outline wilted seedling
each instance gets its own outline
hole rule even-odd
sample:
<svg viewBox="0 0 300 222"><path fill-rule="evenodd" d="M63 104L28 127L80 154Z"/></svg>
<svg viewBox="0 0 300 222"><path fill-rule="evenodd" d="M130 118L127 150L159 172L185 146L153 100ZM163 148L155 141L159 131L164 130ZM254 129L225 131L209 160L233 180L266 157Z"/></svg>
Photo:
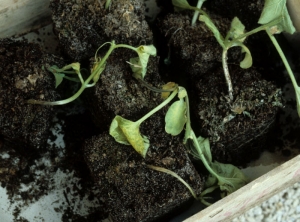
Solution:
<svg viewBox="0 0 300 222"><path fill-rule="evenodd" d="M128 145L132 145L135 150L141 155L145 158L147 151L149 147L149 141L148 141L146 136L140 134L140 132L139 128L142 123L143 122L148 118L165 106L175 97L179 89L175 89L171 95L164 101L140 119L138 121L134 122L131 121L121 117L122 116L116 116L113 120L111 124L109 132L111 136L113 136L116 141L123 144Z"/></svg>
<svg viewBox="0 0 300 222"><path fill-rule="evenodd" d="M53 66L47 69L54 74L56 81L56 87L65 79L74 81L81 82L81 86L77 92L74 95L67 99L52 102L48 101L33 100L33 99L28 100L28 103L34 104L49 105L61 105L66 104L73 101L79 97L85 89L94 86L98 81L102 72L105 70L106 63L108 58L113 51L118 48L126 48L135 51L139 56L135 58L132 61L131 67L134 73L134 77L138 79L143 79L146 73L148 60L150 55L156 56L156 49L153 45L145 46L140 46L136 48L129 45L121 44L116 44L113 40L112 42L108 42L99 47L95 54L95 62L92 69L91 68L91 73L85 81L82 77L79 63L73 63L64 67L60 69L56 66ZM106 53L103 58L97 58L97 53L100 48L107 44L110 44L110 47ZM71 75L76 74L78 78L72 78L66 75Z"/></svg>

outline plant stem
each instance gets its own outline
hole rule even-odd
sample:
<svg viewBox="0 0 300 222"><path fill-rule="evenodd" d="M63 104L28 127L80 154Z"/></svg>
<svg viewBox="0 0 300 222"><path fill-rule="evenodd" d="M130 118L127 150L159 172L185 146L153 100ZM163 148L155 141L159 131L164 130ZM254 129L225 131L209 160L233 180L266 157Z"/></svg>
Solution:
<svg viewBox="0 0 300 222"><path fill-rule="evenodd" d="M200 146L198 142L198 140L193 130L191 130L191 135L190 135L195 145L195 147L198 153L200 158L204 165L207 170L219 180L218 178L219 178L218 174L211 168L204 155L200 148Z"/></svg>
<svg viewBox="0 0 300 222"><path fill-rule="evenodd" d="M266 30L266 29L279 23L281 19L282 18L274 20L269 23L258 27L248 32L241 35L234 39L233 40L233 41L236 40L242 39L256 33L260 31Z"/></svg>
<svg viewBox="0 0 300 222"><path fill-rule="evenodd" d="M158 111L166 105L176 96L178 92L178 87L177 89L173 91L171 95L159 105L153 109L148 113L140 119L137 121L136 122L140 124L155 113L156 112Z"/></svg>
<svg viewBox="0 0 300 222"><path fill-rule="evenodd" d="M194 26L196 22L199 15L199 11L195 11L193 16L191 25ZM198 2L196 8L201 9L202 5L205 1L206 0L198 0Z"/></svg>
<svg viewBox="0 0 300 222"><path fill-rule="evenodd" d="M290 78L295 89L296 91L299 87L295 78L292 70L291 69L289 64L282 50L275 37L271 33L269 29L267 27L266 31L270 39L275 47L281 58L289 75Z"/></svg>
<svg viewBox="0 0 300 222"><path fill-rule="evenodd" d="M229 72L227 61L227 57L228 47L227 49L223 49L222 56L222 64L224 72L225 77L228 87L229 98L232 100L233 100L233 89L231 79Z"/></svg>
<svg viewBox="0 0 300 222"><path fill-rule="evenodd" d="M184 144L186 144L188 139L191 138L189 139L193 139L190 137L192 129L191 126L190 112L189 103L188 93L185 98L186 106L186 110L187 120L186 124L185 135L183 141Z"/></svg>
<svg viewBox="0 0 300 222"><path fill-rule="evenodd" d="M174 87L170 89L161 89L154 87L150 85L142 79L141 78L137 78L138 82L142 84L144 86L152 91L157 93L170 92L174 91L178 86L177 85Z"/></svg>
<svg viewBox="0 0 300 222"><path fill-rule="evenodd" d="M108 58L109 56L116 47L116 46L113 40L108 51L100 62L96 69L94 71L84 82L78 91L72 96L67 99L58 101L51 102L45 101L34 100L32 99L28 100L28 103L32 104L51 105L63 105L71 102L78 98L87 87L88 87L89 83L93 78L101 69L101 68Z"/></svg>

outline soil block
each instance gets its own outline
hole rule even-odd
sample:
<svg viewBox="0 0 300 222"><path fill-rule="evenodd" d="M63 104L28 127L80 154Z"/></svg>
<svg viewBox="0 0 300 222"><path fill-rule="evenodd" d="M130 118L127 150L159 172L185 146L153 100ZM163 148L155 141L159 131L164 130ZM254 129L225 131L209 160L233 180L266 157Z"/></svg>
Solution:
<svg viewBox="0 0 300 222"><path fill-rule="evenodd" d="M106 131L114 116L119 115L125 118L130 118L132 117L137 118L137 113L140 118L163 101L160 98L160 94L152 91L147 88L140 83L133 77L133 73L130 67L126 62L131 58L136 57L136 53L127 49L118 49L111 54L107 61L106 67L101 75L97 84L93 87L86 90L84 97L89 109L90 109L96 124L100 127L105 126ZM150 56L144 81L148 84L159 89L164 84L158 73L158 58Z"/></svg>
<svg viewBox="0 0 300 222"><path fill-rule="evenodd" d="M193 11L186 10L179 13L170 13L165 16L159 18L157 24L161 34L161 38L165 41L167 47L161 50L169 53L162 53L161 57L165 57L165 63L169 64L174 73L194 79L205 74L217 65L221 64L222 54L222 48L217 41L212 32L205 24L205 23L197 21L195 25L191 27L191 22L193 14ZM216 26L224 37L230 27L230 20L214 15L210 15ZM233 49L228 53L229 59L229 63L233 57L239 61L241 55L240 50Z"/></svg>
<svg viewBox="0 0 300 222"><path fill-rule="evenodd" d="M189 202L192 198L191 194L183 184L173 177L167 174L153 170L148 168L147 165L151 165L163 167L173 171L180 176L199 194L203 187L203 180L199 176L191 162L185 150L180 137L173 137L164 131L164 118L161 113L157 113L145 121L141 126L141 133L147 136L150 141L150 147L145 159L140 156L131 146L123 145L116 142L108 133L104 133L87 140L84 148L86 161L97 184L101 191L98 197L104 200L109 212L109 218L113 221L151 221L168 217L168 214L175 215L181 211L183 206Z"/></svg>
<svg viewBox="0 0 300 222"><path fill-rule="evenodd" d="M228 90L223 71L221 67L217 69L209 75L199 81L192 90L193 101L192 106L193 114L196 116L194 120L198 123L196 127L200 130L199 134L210 139L212 154L215 159L220 162L241 166L258 157L261 152L264 148L267 133L271 130L280 107L283 107L282 102L281 91L272 83L262 79L260 73L253 68L244 70L235 65L230 65L229 69L233 85L234 98L231 102L228 97Z"/></svg>
<svg viewBox="0 0 300 222"><path fill-rule="evenodd" d="M94 1L88 0L79 0L75 1L63 0L50 0L50 7L52 11L52 19L54 23L55 29L59 39L60 44L66 54L76 61L93 57L97 49L105 42L110 42L113 40L120 44L128 44L134 46L138 46L144 44L152 44L152 33L145 19L145 9L144 2L139 0L112 0L109 9L105 9L105 0Z"/></svg>
<svg viewBox="0 0 300 222"><path fill-rule="evenodd" d="M21 41L15 41L8 39L2 39L0 42L0 103L0 134L9 139L19 141L22 146L26 145L38 148L45 145L49 131L49 126L53 113L53 107L49 106L34 105L25 103L30 99L53 101L59 97L55 91L55 82L53 74L46 71L45 67L55 64L60 65L62 60L54 56L43 53L38 45Z"/></svg>

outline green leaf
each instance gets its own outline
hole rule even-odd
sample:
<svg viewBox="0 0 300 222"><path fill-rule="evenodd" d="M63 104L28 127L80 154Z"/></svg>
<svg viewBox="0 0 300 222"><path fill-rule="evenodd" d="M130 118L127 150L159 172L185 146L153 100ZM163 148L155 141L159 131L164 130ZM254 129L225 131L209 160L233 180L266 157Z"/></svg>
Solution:
<svg viewBox="0 0 300 222"><path fill-rule="evenodd" d="M195 7L190 6L188 2L186 1L188 0L172 0L172 3L175 8L175 11L177 11L181 9L187 9L194 10Z"/></svg>
<svg viewBox="0 0 300 222"><path fill-rule="evenodd" d="M178 98L181 99L185 98L187 96L187 92L185 88L183 87L179 87Z"/></svg>
<svg viewBox="0 0 300 222"><path fill-rule="evenodd" d="M260 24L266 24L276 19L281 19L280 21L273 30L277 30L272 32L272 34L276 34L281 32L284 31L289 33L292 34L296 31L294 27L288 12L286 5L286 0L266 0L265 3L263 10L258 22Z"/></svg>
<svg viewBox="0 0 300 222"><path fill-rule="evenodd" d="M165 117L165 123L166 123L165 127L165 131L173 136L179 135L181 131L182 131L187 120L186 115L186 104L184 100L182 99L180 99L172 104L168 110Z"/></svg>
<svg viewBox="0 0 300 222"><path fill-rule="evenodd" d="M111 136L113 136L117 142L127 145L132 145L135 150L145 158L147 151L149 147L150 146L149 141L146 137L141 135L139 130L140 124L139 122L133 122L129 120L125 119L120 116L117 115L113 120L111 124L109 132Z"/></svg>
<svg viewBox="0 0 300 222"><path fill-rule="evenodd" d="M226 48L224 44L224 39L217 28L214 24L210 18L204 15L200 15L200 16L199 20L205 23L208 28L212 31L215 37L218 42L222 47L224 49Z"/></svg>
<svg viewBox="0 0 300 222"><path fill-rule="evenodd" d="M245 27L240 20L236 17L235 16L231 23L230 33L229 34L232 39L238 38L240 35L244 34L245 30ZM238 40L241 42L243 42L246 38L246 37Z"/></svg>
<svg viewBox="0 0 300 222"><path fill-rule="evenodd" d="M133 68L137 68L134 72L134 77L144 79L147 70L147 66L149 58L150 55L155 56L156 56L156 48L152 45L147 46L141 45L143 46L139 46L136 51L137 51L139 57L139 61L136 60L136 58L130 59L131 63L134 64L130 67L133 69Z"/></svg>
<svg viewBox="0 0 300 222"><path fill-rule="evenodd" d="M138 57L134 57L136 58L130 58L130 62L129 62L131 69L134 74L133 76L136 78L141 78L142 74L142 66L140 60L140 58Z"/></svg>
<svg viewBox="0 0 300 222"><path fill-rule="evenodd" d="M53 74L55 78L55 88L57 88L62 82L65 75L66 74L60 73L55 73L57 72L53 73Z"/></svg>
<svg viewBox="0 0 300 222"><path fill-rule="evenodd" d="M240 62L240 67L244 69L250 68L252 66L253 62L250 50L243 44L241 45L242 49L242 52L245 52L245 56L243 60L243 61Z"/></svg>
<svg viewBox="0 0 300 222"><path fill-rule="evenodd" d="M223 191L223 194L226 195L230 194L247 184L248 180L247 179L241 171L236 167L230 164L224 164L216 161L212 163L211 162L211 167L218 175L217 179L218 181L218 185L220 186L220 190ZM210 179L210 183L213 182L213 179Z"/></svg>
<svg viewBox="0 0 300 222"><path fill-rule="evenodd" d="M206 138L204 138L200 136L197 139L197 140L200 146L200 148L206 159L209 163L212 162L212 156L210 146L209 140Z"/></svg>

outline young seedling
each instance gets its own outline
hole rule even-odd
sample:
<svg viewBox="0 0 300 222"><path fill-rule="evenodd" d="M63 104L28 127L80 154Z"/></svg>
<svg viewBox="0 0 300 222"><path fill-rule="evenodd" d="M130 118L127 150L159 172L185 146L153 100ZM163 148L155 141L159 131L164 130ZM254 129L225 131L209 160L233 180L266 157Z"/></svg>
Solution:
<svg viewBox="0 0 300 222"><path fill-rule="evenodd" d="M232 102L233 98L233 88L229 71L227 63L227 53L230 48L238 46L242 48L242 53L246 53L244 58L242 62L240 62L240 67L244 69L250 68L252 65L252 57L250 52L248 48L243 44L244 38L235 39L237 37L244 33L245 29L244 25L240 21L236 16L231 23L231 27L227 34L225 38L221 35L218 29L214 24L210 17L202 10L196 7L190 6L186 0L171 0L176 9L180 8L181 9L185 9L194 10L199 13L200 13L199 20L205 23L207 27L211 30L218 43L219 43L223 50L222 57L222 64L226 81L228 86L228 91L229 97ZM202 5L203 1L199 0L198 3ZM192 24L194 25L195 23L194 19L195 15L194 16Z"/></svg>
<svg viewBox="0 0 300 222"><path fill-rule="evenodd" d="M113 51L118 48L126 48L135 51L138 55L138 57L130 59L131 68L134 72L134 77L137 79L143 79L146 73L147 65L150 55L155 56L156 54L156 49L153 45L145 46L140 46L136 48L128 45L122 44L116 44L113 40L112 42L108 42L99 47L95 54L95 62L92 69L91 68L91 73L85 81L82 76L80 67L80 63L73 63L66 66L60 69L56 66L53 66L47 69L54 74L56 81L56 87L64 80L62 79L67 79L72 81L76 81L81 83L81 87L79 89L74 95L69 98L63 100L51 102L52 101L43 101L31 99L27 102L31 104L52 105L63 105L71 102L78 98L86 88L94 86L98 81L102 72L104 71L106 64L108 58ZM106 53L103 58L97 58L97 53L100 48L107 44L110 44L110 47ZM77 78L72 78L66 75L73 75L77 75Z"/></svg>
<svg viewBox="0 0 300 222"><path fill-rule="evenodd" d="M165 131L173 136L179 135L185 127L185 134L183 142L187 145L188 142L192 142L192 149L191 151L194 156L202 161L204 165L211 174L206 184L208 188L205 193L211 192L218 187L222 192L222 196L228 195L247 183L247 180L240 170L231 164L223 164L216 161L212 161L212 157L208 140L201 137L197 138L191 127L191 123L189 109L189 101L187 92L184 87L178 86L174 83L165 85L165 89L174 89L171 95L165 94L163 96L168 97L162 103L136 122L132 122L119 116L115 117L111 124L110 130L110 134L114 137L116 141L123 144L132 145L136 151L142 155L145 158L150 144L146 137L141 135L139 131L140 124L160 109L169 103L177 95L179 99L170 106L165 117ZM162 172L170 174L174 176L187 186L192 193L192 195L196 197L195 193L189 185L185 182L178 175L171 171L160 167L148 166L152 169L158 170ZM204 202L203 196L197 198Z"/></svg>

